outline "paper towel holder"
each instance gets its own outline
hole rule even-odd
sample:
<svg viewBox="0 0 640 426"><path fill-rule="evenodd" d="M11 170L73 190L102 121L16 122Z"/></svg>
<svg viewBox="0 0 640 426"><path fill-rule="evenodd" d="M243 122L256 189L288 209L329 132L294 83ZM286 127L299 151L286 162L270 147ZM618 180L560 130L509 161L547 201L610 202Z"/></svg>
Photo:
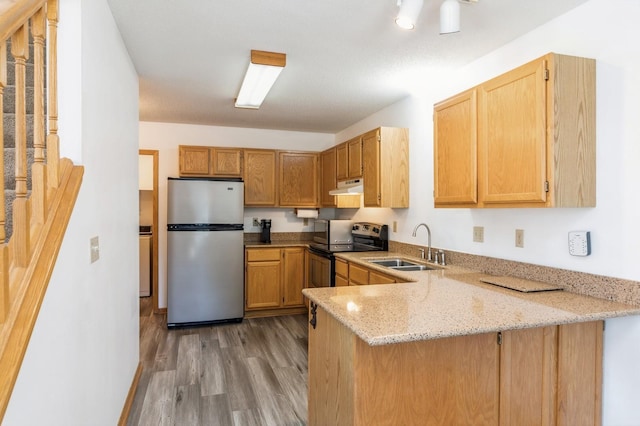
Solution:
<svg viewBox="0 0 640 426"><path fill-rule="evenodd" d="M315 219L317 218L319 213L319 209L312 209L294 208L294 213L297 217L307 219Z"/></svg>

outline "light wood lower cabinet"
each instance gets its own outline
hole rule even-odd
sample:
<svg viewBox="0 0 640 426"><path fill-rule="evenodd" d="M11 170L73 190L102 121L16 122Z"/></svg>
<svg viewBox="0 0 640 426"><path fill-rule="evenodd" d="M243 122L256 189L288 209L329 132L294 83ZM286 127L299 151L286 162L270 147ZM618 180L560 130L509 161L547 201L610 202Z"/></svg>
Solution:
<svg viewBox="0 0 640 426"><path fill-rule="evenodd" d="M302 291L305 281L305 249L301 247L292 247L288 248L249 248L245 250L245 316L251 316L270 315L280 313L293 313L304 312L305 305Z"/></svg>
<svg viewBox="0 0 640 426"><path fill-rule="evenodd" d="M318 306L316 312L316 327L309 325L309 371L308 422L309 426L330 424L349 425L392 424L413 425L476 425L565 424L600 425L602 338L602 322L594 322L509 331L378 346L370 346Z"/></svg>
<svg viewBox="0 0 640 426"><path fill-rule="evenodd" d="M342 259L336 258L335 261L335 287L344 286L348 286L349 284L348 266L348 262Z"/></svg>
<svg viewBox="0 0 640 426"><path fill-rule="evenodd" d="M391 276L363 266L350 263L348 265L348 279L349 285L358 285L381 284L386 284L398 282L396 278Z"/></svg>

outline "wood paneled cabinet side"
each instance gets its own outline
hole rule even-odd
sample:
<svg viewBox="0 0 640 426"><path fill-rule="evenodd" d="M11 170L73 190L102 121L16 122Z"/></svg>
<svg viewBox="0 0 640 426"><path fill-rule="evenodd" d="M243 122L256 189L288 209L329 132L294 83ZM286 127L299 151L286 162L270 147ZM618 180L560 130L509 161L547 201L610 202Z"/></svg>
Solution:
<svg viewBox="0 0 640 426"><path fill-rule="evenodd" d="M382 424L474 424L506 425L523 424L582 424L597 425L601 423L602 321L472 335L376 346L370 346L318 306L315 327L309 326L309 364L308 425L313 426L330 424L359 425Z"/></svg>
<svg viewBox="0 0 640 426"><path fill-rule="evenodd" d="M336 146L324 151L320 155L320 180L321 184L320 195L320 207L337 207L336 197L329 194L329 192L337 187L336 158Z"/></svg>
<svg viewBox="0 0 640 426"><path fill-rule="evenodd" d="M279 151L279 189L279 206L284 207L317 207L319 204L318 187L318 153L312 152L301 152Z"/></svg>
<svg viewBox="0 0 640 426"><path fill-rule="evenodd" d="M363 173L363 143L361 137L357 137L347 142L348 154L348 173L347 178L350 179L362 177Z"/></svg>
<svg viewBox="0 0 640 426"><path fill-rule="evenodd" d="M363 178L364 184L363 203L364 207L409 208L409 149L408 128L397 128L381 127L362 135L363 151Z"/></svg>
<svg viewBox="0 0 640 426"><path fill-rule="evenodd" d="M476 90L472 89L434 105L434 203L436 207L474 207L477 203L477 103Z"/></svg>
<svg viewBox="0 0 640 426"><path fill-rule="evenodd" d="M245 206L259 207L261 206L277 206L277 182L276 178L277 168L277 158L276 151L272 150L252 149L245 149L243 154L244 188L244 202Z"/></svg>
<svg viewBox="0 0 640 426"><path fill-rule="evenodd" d="M548 54L480 85L478 89L478 190L479 204L485 207L594 207L596 202L595 191L595 60L555 54Z"/></svg>

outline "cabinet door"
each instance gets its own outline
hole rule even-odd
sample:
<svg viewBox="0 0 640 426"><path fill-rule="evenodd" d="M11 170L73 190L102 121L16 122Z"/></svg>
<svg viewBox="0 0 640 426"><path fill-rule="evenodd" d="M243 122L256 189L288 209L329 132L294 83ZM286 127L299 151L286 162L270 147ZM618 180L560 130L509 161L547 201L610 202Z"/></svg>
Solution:
<svg viewBox="0 0 640 426"><path fill-rule="evenodd" d="M279 152L279 205L283 207L318 207L318 186L317 182L318 170L318 157L317 153L307 152Z"/></svg>
<svg viewBox="0 0 640 426"><path fill-rule="evenodd" d="M331 278L330 276L331 270L330 260L313 253L308 253L309 261L308 280L310 287L320 288L321 287L325 287L329 285Z"/></svg>
<svg viewBox="0 0 640 426"><path fill-rule="evenodd" d="M247 262L246 273L246 289L245 294L247 310L257 309L276 308L281 306L281 261L252 262Z"/></svg>
<svg viewBox="0 0 640 426"><path fill-rule="evenodd" d="M367 285L369 282L369 269L353 264L349 264L349 285Z"/></svg>
<svg viewBox="0 0 640 426"><path fill-rule="evenodd" d="M272 150L244 150L244 174L245 186L244 190L245 206L276 206L276 152Z"/></svg>
<svg viewBox="0 0 640 426"><path fill-rule="evenodd" d="M435 206L458 205L475 205L477 201L477 127L476 122L477 112L476 93L475 88L435 105L434 110L434 198Z"/></svg>
<svg viewBox="0 0 640 426"><path fill-rule="evenodd" d="M363 160L362 143L362 139L359 137L348 142L348 178L350 179L359 177L363 176Z"/></svg>
<svg viewBox="0 0 640 426"><path fill-rule="evenodd" d="M348 177L348 147L346 142L341 144L336 147L336 176L337 180L346 180Z"/></svg>
<svg viewBox="0 0 640 426"><path fill-rule="evenodd" d="M546 84L545 76L546 60L539 60L525 65L481 85L479 89L479 133L478 137L479 159L479 199L485 203L532 202L545 203L547 194L545 188L547 179L546 162Z"/></svg>
<svg viewBox="0 0 640 426"><path fill-rule="evenodd" d="M380 166L380 142L379 133L375 132L370 132L365 135L362 140L363 146L363 169L364 167L363 178L364 182L363 203L365 207L381 207Z"/></svg>
<svg viewBox="0 0 640 426"><path fill-rule="evenodd" d="M507 331L502 332L502 344L500 350L500 425L533 424L556 424L554 420L555 405L553 389L556 379L557 326Z"/></svg>
<svg viewBox="0 0 640 426"><path fill-rule="evenodd" d="M284 273L283 280L283 306L304 306L304 297L301 290L304 288L305 266L305 249L300 247L294 248L287 248L283 249Z"/></svg>
<svg viewBox="0 0 640 426"><path fill-rule="evenodd" d="M396 279L390 276L371 270L369 272L369 284L383 284L396 283Z"/></svg>
<svg viewBox="0 0 640 426"><path fill-rule="evenodd" d="M332 148L321 153L320 159L321 163L321 179L320 202L321 207L336 207L336 200L335 196L330 195L329 192L337 187L336 169L336 148Z"/></svg>
<svg viewBox="0 0 640 426"><path fill-rule="evenodd" d="M218 176L227 176L238 177L242 176L242 149L222 148L211 148L211 158L212 174Z"/></svg>
<svg viewBox="0 0 640 426"><path fill-rule="evenodd" d="M179 175L196 176L208 176L210 173L210 153L208 147L192 146L180 146L179 147Z"/></svg>

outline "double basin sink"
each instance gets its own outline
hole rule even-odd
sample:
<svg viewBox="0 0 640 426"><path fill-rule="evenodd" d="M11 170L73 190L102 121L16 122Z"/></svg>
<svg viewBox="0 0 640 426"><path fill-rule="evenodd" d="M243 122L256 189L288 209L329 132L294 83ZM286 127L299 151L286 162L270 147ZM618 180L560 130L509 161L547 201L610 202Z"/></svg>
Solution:
<svg viewBox="0 0 640 426"><path fill-rule="evenodd" d="M439 269L436 267L418 263L399 258L395 258L391 259L380 259L368 260L368 262L380 266L387 267L391 269L402 271L418 271Z"/></svg>

